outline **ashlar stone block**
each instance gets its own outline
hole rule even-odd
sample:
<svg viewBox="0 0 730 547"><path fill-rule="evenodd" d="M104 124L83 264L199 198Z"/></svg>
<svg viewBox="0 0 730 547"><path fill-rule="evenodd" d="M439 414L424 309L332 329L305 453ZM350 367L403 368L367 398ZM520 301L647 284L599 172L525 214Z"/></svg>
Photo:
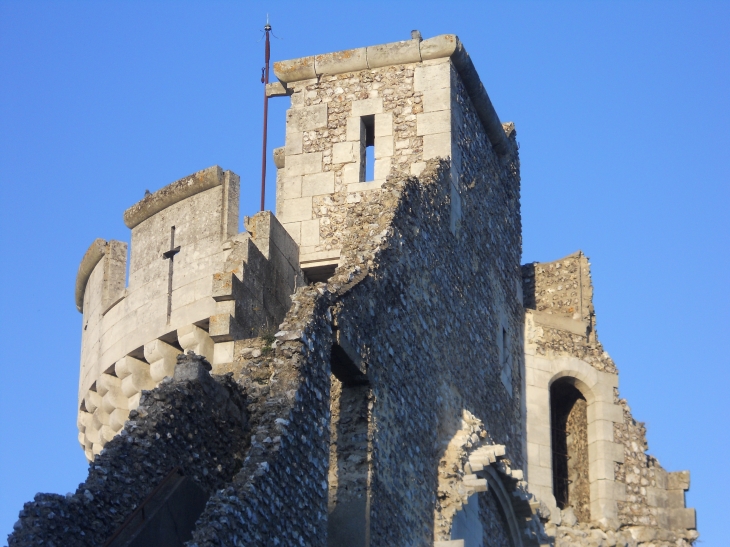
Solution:
<svg viewBox="0 0 730 547"><path fill-rule="evenodd" d="M376 114L374 117L374 134L377 144L377 137L388 136L393 135L393 116L392 112L387 112L380 114Z"/></svg>
<svg viewBox="0 0 730 547"><path fill-rule="evenodd" d="M312 217L312 196L285 200L282 201L282 211L280 220L282 224L287 223L306 220L310 220Z"/></svg>
<svg viewBox="0 0 730 547"><path fill-rule="evenodd" d="M368 99L358 100L352 102L352 109L351 113L353 117L359 117L368 115L379 114L383 112L383 102L381 98L372 98Z"/></svg>
<svg viewBox="0 0 730 547"><path fill-rule="evenodd" d="M590 483L590 497L592 501L597 500L624 501L626 498L625 484L616 482L612 479L606 479L604 480L592 480Z"/></svg>
<svg viewBox="0 0 730 547"><path fill-rule="evenodd" d="M360 116L356 117L351 117L347 119L346 132L346 141L361 143L365 142L365 127Z"/></svg>
<svg viewBox="0 0 730 547"><path fill-rule="evenodd" d="M285 156L290 156L300 154L303 152L303 132L299 131L287 131L285 137Z"/></svg>
<svg viewBox="0 0 730 547"><path fill-rule="evenodd" d="M595 440L589 438L589 462L598 460L599 459L609 459L612 461L622 463L625 459L624 445L604 440Z"/></svg>
<svg viewBox="0 0 730 547"><path fill-rule="evenodd" d="M285 168L283 169L285 177L295 177L301 175L317 173L322 171L322 152L313 152L315 153L310 153L295 155L287 158Z"/></svg>
<svg viewBox="0 0 730 547"><path fill-rule="evenodd" d="M613 481L615 479L614 460L602 458L593 461L589 463L589 475L592 480L602 480L604 479Z"/></svg>
<svg viewBox="0 0 730 547"><path fill-rule="evenodd" d="M326 128L327 124L327 104L320 104L311 106L287 110L287 126L298 131L307 131Z"/></svg>
<svg viewBox="0 0 730 547"><path fill-rule="evenodd" d="M682 509L668 509L669 521L669 526L673 529L696 529L696 516L695 509L691 508L686 508Z"/></svg>
<svg viewBox="0 0 730 547"><path fill-rule="evenodd" d="M302 196L302 176L296 176L292 177L281 177L279 181L279 193L277 199L282 200L298 198Z"/></svg>
<svg viewBox="0 0 730 547"><path fill-rule="evenodd" d="M333 145L332 156L332 160L335 164L355 162L359 160L361 156L360 148L362 147L358 142L344 142L342 143L336 143Z"/></svg>
<svg viewBox="0 0 730 547"><path fill-rule="evenodd" d="M623 423L623 412L622 407L611 403L603 402L598 401L592 404L588 405L587 412L587 420L589 424L596 420L606 420L617 423Z"/></svg>
<svg viewBox="0 0 730 547"><path fill-rule="evenodd" d="M221 342L227 342L243 338L244 330L233 315L229 313L218 313L210 317L209 328L209 335L216 343Z"/></svg>
<svg viewBox="0 0 730 547"><path fill-rule="evenodd" d="M160 340L154 340L144 345L144 352L145 358L150 365L150 375L155 382L159 382L167 376L173 377L177 356L180 352L178 349Z"/></svg>
<svg viewBox="0 0 730 547"><path fill-rule="evenodd" d="M375 136L374 153L375 160L393 156L394 148L394 143L392 135L388 135L384 136Z"/></svg>
<svg viewBox="0 0 730 547"><path fill-rule="evenodd" d="M131 397L142 390L149 390L154 388L156 384L150 375L150 368L148 363L134 358L130 356L126 356L115 363L115 371L117 375L121 380L121 387L122 391L126 397Z"/></svg>
<svg viewBox="0 0 730 547"><path fill-rule="evenodd" d="M667 488L671 490L678 489L684 490L688 490L690 486L690 475L689 471L678 471L676 472L669 472L667 479Z"/></svg>
<svg viewBox="0 0 730 547"><path fill-rule="evenodd" d="M446 61L441 63L421 66L416 67L414 73L414 90L424 92L446 88L450 88L451 83L450 80L450 62Z"/></svg>
<svg viewBox="0 0 730 547"><path fill-rule="evenodd" d="M441 110L441 111L421 113L417 115L417 135L420 136L451 132L451 114L449 110Z"/></svg>
<svg viewBox="0 0 730 547"><path fill-rule="evenodd" d="M666 508L668 500L667 499L667 494L666 489L649 486L646 489L647 502L650 506L662 508Z"/></svg>
<svg viewBox="0 0 730 547"><path fill-rule="evenodd" d="M362 164L359 160L358 162L351 163L344 165L342 172L343 182L346 184L357 183L363 181Z"/></svg>
<svg viewBox="0 0 730 547"><path fill-rule="evenodd" d="M214 355L212 364L214 367L214 371L216 365L221 365L230 363L233 361L234 353L234 341L229 341L231 342L216 343L214 349Z"/></svg>
<svg viewBox="0 0 730 547"><path fill-rule="evenodd" d="M666 490L664 491L666 499L666 506L670 508L684 508L686 503L685 500L685 491L681 489L677 490Z"/></svg>
<svg viewBox="0 0 730 547"><path fill-rule="evenodd" d="M386 158L376 159L374 163L374 180L385 180L390 173L391 169L391 157L384 157Z"/></svg>
<svg viewBox="0 0 730 547"><path fill-rule="evenodd" d="M190 324L177 329L177 334L179 343L185 352L192 351L197 354L205 357L210 361L213 357L213 349L214 343L207 332L194 324Z"/></svg>
<svg viewBox="0 0 730 547"><path fill-rule="evenodd" d="M424 113L428 113L437 111L450 110L451 108L451 91L449 87L445 87L438 89L433 89L423 93L422 100Z"/></svg>
<svg viewBox="0 0 730 547"><path fill-rule="evenodd" d="M123 427L129 416L129 409L118 408L110 413L110 426L115 432L119 432Z"/></svg>
<svg viewBox="0 0 730 547"><path fill-rule="evenodd" d="M302 180L302 197L329 194L334 193L334 172L332 171L309 175L305 175Z"/></svg>
<svg viewBox="0 0 730 547"><path fill-rule="evenodd" d="M613 441L614 437L614 422L607 420L596 420L587 425L588 439L598 441Z"/></svg>
<svg viewBox="0 0 730 547"><path fill-rule="evenodd" d="M303 221L301 224L301 246L315 246L320 244L320 219L312 219L314 220Z"/></svg>
<svg viewBox="0 0 730 547"><path fill-rule="evenodd" d="M286 223L282 225L290 236L298 246L300 243L300 238L301 222L292 222L290 223Z"/></svg>
<svg viewBox="0 0 730 547"><path fill-rule="evenodd" d="M529 466L529 480L530 486L541 486L552 489L553 481L552 472L550 468L539 466Z"/></svg>
<svg viewBox="0 0 730 547"><path fill-rule="evenodd" d="M439 157L444 158L450 157L451 153L451 132L434 134L425 135L423 138L423 160L425 161Z"/></svg>

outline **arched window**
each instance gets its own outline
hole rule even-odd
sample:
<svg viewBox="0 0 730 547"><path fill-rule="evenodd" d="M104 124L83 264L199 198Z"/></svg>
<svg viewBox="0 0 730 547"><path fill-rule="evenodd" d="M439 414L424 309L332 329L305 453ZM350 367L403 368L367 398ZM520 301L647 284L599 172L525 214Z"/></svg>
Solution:
<svg viewBox="0 0 730 547"><path fill-rule="evenodd" d="M571 378L567 377L555 381L550 388L552 465L553 479L553 492L557 505L561 509L572 508L579 522L590 522L590 487L588 473L587 403L585 398L575 386Z"/></svg>

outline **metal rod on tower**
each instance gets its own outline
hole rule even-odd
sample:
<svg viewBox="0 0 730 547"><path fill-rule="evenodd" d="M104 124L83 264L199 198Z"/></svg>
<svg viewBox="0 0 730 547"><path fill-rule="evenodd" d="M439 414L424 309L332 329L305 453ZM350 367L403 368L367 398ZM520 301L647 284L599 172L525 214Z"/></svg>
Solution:
<svg viewBox="0 0 730 547"><path fill-rule="evenodd" d="M272 28L269 22L267 13L267 21L264 28L265 34L265 66L262 71L262 76L261 80L264 85L264 109L263 132L262 167L261 192L261 212L265 207L265 192L266 170L267 138L268 103L268 97L266 91L266 87L269 82L270 43L269 34Z"/></svg>

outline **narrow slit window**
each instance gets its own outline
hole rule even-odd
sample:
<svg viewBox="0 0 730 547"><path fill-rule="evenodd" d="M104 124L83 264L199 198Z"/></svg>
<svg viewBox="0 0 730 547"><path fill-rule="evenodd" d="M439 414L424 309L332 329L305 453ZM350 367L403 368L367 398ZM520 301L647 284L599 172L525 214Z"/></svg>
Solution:
<svg viewBox="0 0 730 547"><path fill-rule="evenodd" d="M364 182L369 182L374 180L375 156L375 126L374 115L367 116L363 116L362 121L365 131L365 139L362 154L363 173L361 179Z"/></svg>

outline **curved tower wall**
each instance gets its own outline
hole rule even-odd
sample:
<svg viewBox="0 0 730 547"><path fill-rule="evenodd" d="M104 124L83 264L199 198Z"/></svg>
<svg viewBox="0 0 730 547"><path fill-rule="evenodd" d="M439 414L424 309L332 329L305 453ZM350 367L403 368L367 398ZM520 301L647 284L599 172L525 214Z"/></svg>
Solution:
<svg viewBox="0 0 730 547"><path fill-rule="evenodd" d="M130 412L138 406L141 390L154 388L163 378L173 376L177 355L189 349L208 358L215 365L222 366L233 361L233 340L259 335L262 329L274 329L289 306L289 298L299 279L297 247L270 213L260 213L247 221L248 232L238 234L239 176L216 165L175 182L148 196L125 212L124 221L131 230L129 281L125 288L127 243L97 239L89 248L79 269L76 292L77 307L83 313L81 359L78 397L80 441L89 459L120 431Z"/></svg>

